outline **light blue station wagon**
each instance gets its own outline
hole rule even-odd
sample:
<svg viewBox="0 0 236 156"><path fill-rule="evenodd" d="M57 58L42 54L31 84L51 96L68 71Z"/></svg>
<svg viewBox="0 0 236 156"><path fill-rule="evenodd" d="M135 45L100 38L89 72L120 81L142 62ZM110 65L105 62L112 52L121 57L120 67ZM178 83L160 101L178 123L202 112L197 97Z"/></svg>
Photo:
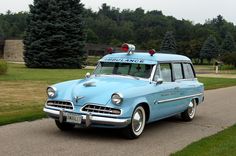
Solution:
<svg viewBox="0 0 236 156"><path fill-rule="evenodd" d="M85 126L113 128L122 128L125 135L129 138L138 138L142 133L146 124L165 118L179 114L184 121L191 121L195 115L197 105L204 101L204 87L202 83L198 82L190 59L184 56L180 55L157 53L153 50L146 52L134 52L134 45L124 44L121 49L126 52L117 53L113 53L110 49L110 53L99 60L98 64L93 74L87 73L85 79L81 79L63 82L51 86L47 88L48 97L44 109L48 116L54 119L58 128L62 130L70 130L76 125Z"/></svg>

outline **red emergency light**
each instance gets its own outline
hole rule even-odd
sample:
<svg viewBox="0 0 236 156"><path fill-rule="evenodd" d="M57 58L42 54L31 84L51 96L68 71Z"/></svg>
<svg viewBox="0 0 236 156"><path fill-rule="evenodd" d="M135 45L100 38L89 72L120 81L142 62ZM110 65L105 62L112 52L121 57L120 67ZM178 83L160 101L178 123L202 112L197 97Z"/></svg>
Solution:
<svg viewBox="0 0 236 156"><path fill-rule="evenodd" d="M107 48L106 52L107 50L107 53L112 54L113 53L113 49L114 48L111 47Z"/></svg>
<svg viewBox="0 0 236 156"><path fill-rule="evenodd" d="M151 49L150 51L149 49L149 53L152 57L156 52L155 49Z"/></svg>
<svg viewBox="0 0 236 156"><path fill-rule="evenodd" d="M131 44L124 43L123 45L122 43L121 49L122 51L127 52L129 53L127 54L132 54L133 52L134 50L135 52L135 46Z"/></svg>

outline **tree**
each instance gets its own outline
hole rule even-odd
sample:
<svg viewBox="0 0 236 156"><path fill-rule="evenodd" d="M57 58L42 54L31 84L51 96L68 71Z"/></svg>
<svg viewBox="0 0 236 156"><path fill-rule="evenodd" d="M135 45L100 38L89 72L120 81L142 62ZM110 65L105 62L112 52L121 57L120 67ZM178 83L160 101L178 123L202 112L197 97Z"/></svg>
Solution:
<svg viewBox="0 0 236 156"><path fill-rule="evenodd" d="M228 32L225 37L225 39L224 39L222 44L221 47L222 51L225 52L233 52L235 49L235 42L233 36L232 37L231 33Z"/></svg>
<svg viewBox="0 0 236 156"><path fill-rule="evenodd" d="M231 52L233 53L227 53L224 55L223 55L221 59L225 64L232 65L235 67L236 67L236 52Z"/></svg>
<svg viewBox="0 0 236 156"><path fill-rule="evenodd" d="M34 0L34 4L30 6L30 11L27 22L26 34L24 38L24 59L27 67L38 68L81 68L85 61L84 52L83 50L85 39L84 27L82 17L83 6L80 2L80 0Z"/></svg>
<svg viewBox="0 0 236 156"><path fill-rule="evenodd" d="M168 53L176 53L176 42L172 32L171 31L167 31L163 40L161 44L161 51Z"/></svg>
<svg viewBox="0 0 236 156"><path fill-rule="evenodd" d="M217 57L219 53L219 48L216 40L214 36L210 35L204 43L201 49L200 54L201 59L207 59L208 61L209 64L212 59Z"/></svg>

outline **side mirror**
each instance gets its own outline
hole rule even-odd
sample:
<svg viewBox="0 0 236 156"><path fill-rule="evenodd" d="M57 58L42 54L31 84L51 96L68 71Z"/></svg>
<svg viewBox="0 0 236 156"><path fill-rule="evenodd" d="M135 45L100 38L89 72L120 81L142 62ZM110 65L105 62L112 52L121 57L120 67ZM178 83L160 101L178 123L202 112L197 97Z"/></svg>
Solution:
<svg viewBox="0 0 236 156"><path fill-rule="evenodd" d="M92 75L89 73L90 72L86 73L85 78L88 78Z"/></svg>
<svg viewBox="0 0 236 156"><path fill-rule="evenodd" d="M156 81L156 86L158 84L162 84L163 83L163 79L162 78L158 78Z"/></svg>

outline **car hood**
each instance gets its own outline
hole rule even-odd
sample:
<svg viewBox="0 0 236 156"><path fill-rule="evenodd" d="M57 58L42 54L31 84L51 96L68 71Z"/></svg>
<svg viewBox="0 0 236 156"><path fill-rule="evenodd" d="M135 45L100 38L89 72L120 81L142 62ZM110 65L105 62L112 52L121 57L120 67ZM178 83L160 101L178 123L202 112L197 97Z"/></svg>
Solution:
<svg viewBox="0 0 236 156"><path fill-rule="evenodd" d="M73 98L69 100L73 101L76 100L75 105L82 105L86 104L91 103L102 105L106 105L110 100L113 93L123 93L127 90L132 90L132 88L137 88L146 84L148 84L148 81L140 80L131 77L115 76L96 76L94 77L78 81L71 84L70 86L61 88L60 97L64 97L62 98L65 99ZM123 95L125 99L125 95L123 94Z"/></svg>

